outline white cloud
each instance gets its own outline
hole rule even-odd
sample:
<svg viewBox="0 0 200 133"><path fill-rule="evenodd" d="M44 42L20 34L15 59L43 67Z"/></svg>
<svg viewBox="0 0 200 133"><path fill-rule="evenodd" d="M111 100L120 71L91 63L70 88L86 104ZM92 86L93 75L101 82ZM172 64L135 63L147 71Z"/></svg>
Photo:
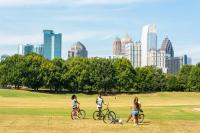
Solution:
<svg viewBox="0 0 200 133"><path fill-rule="evenodd" d="M114 5L125 4L133 3L144 2L152 2L161 1L159 0L147 0L149 1L145 0L0 0L0 6L28 6L37 5L54 4L61 5L72 6L89 5L111 5L116 4Z"/></svg>

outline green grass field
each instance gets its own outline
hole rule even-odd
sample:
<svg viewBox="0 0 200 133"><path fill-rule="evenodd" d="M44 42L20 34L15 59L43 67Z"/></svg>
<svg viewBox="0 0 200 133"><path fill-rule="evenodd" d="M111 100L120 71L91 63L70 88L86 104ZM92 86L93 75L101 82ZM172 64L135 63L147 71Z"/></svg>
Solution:
<svg viewBox="0 0 200 133"><path fill-rule="evenodd" d="M137 95L142 103L142 107L144 111L145 115L145 122L138 126L134 126L131 122L122 124L124 125L117 124L113 124L107 125L100 121L94 121L92 118L92 114L96 109L95 100L97 95L90 95L78 94L78 99L81 104L81 108L85 109L87 114L86 119L82 120L71 120L70 116L71 108L71 94L61 95L47 94L17 90L0 90L0 133L99 133L101 132L110 133L114 132L119 133L130 133L134 132L145 133L200 133L200 112L192 110L195 108L200 108L200 93L167 93L169 92L163 93L141 94ZM111 109L116 112L117 116L125 121L130 113L130 108L133 99L135 95L124 95L109 96L105 96L104 99L105 102L110 104Z"/></svg>

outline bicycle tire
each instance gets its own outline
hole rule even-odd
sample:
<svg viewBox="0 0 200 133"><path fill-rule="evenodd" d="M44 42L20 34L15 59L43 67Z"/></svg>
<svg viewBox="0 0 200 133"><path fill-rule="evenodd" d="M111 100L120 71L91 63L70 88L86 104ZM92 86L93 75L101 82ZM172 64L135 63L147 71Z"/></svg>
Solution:
<svg viewBox="0 0 200 133"><path fill-rule="evenodd" d="M144 114L139 114L138 117L138 122L141 123L144 121Z"/></svg>
<svg viewBox="0 0 200 133"><path fill-rule="evenodd" d="M93 119L96 120L100 120L104 117L103 116L102 112L96 111L93 113Z"/></svg>
<svg viewBox="0 0 200 133"><path fill-rule="evenodd" d="M114 118L113 118L112 114L109 114L109 113L105 115L104 114L103 121L105 124L110 124L114 122Z"/></svg>
<svg viewBox="0 0 200 133"><path fill-rule="evenodd" d="M81 109L78 114L78 118L80 119L84 119L86 115L86 114L85 110Z"/></svg>
<svg viewBox="0 0 200 133"><path fill-rule="evenodd" d="M74 113L76 112L72 111L71 114L71 118L72 120L77 119L77 116L74 116ZM75 117L76 117L76 118L75 119Z"/></svg>
<svg viewBox="0 0 200 133"><path fill-rule="evenodd" d="M116 119L116 115L114 111L109 111L108 115L109 114L111 114L114 120Z"/></svg>

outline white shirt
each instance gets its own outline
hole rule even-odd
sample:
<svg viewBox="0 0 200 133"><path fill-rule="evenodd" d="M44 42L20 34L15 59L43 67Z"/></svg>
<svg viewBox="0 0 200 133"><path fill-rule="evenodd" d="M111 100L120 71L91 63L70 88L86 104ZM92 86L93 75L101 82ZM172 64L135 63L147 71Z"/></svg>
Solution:
<svg viewBox="0 0 200 133"><path fill-rule="evenodd" d="M98 97L96 103L97 103L97 107L102 107L102 106L104 102L102 98Z"/></svg>

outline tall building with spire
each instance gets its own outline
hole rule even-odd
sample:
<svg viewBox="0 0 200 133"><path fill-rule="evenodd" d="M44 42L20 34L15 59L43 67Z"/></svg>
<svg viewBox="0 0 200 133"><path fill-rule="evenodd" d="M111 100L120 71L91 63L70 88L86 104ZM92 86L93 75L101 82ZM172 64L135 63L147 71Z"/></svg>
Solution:
<svg viewBox="0 0 200 133"><path fill-rule="evenodd" d="M141 43L142 51L141 55L142 63L141 61L141 66L149 66L151 65L156 66L156 61L157 63L155 56L157 56L157 29L155 25L148 25L144 26L142 30Z"/></svg>

